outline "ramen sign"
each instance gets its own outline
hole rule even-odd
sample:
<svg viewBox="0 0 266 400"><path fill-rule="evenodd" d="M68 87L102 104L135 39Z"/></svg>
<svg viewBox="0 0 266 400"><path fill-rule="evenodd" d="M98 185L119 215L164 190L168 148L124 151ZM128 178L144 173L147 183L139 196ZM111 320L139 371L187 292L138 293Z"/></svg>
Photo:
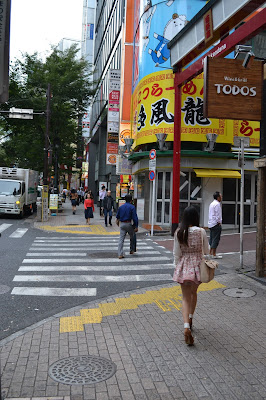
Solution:
<svg viewBox="0 0 266 400"><path fill-rule="evenodd" d="M214 58L206 57L204 63L204 99L203 112L205 117L212 118L226 119L247 120L251 120L258 121L262 119L262 95L263 73L263 63L258 61L254 61L249 69L242 67L243 60L232 59Z"/></svg>

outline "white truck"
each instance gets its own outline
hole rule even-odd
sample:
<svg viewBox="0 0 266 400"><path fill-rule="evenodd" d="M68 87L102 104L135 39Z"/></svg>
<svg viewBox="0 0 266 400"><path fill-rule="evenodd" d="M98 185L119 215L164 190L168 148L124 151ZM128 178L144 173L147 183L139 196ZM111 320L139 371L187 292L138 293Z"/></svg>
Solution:
<svg viewBox="0 0 266 400"><path fill-rule="evenodd" d="M16 215L22 218L26 212L31 212L36 210L37 193L39 172L28 169L0 167L0 215L7 214Z"/></svg>

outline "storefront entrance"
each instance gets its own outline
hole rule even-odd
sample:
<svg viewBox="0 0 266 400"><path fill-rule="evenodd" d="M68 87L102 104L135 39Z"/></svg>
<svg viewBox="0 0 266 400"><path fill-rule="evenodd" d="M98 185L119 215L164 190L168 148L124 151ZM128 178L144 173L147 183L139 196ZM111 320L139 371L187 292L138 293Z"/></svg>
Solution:
<svg viewBox="0 0 266 400"><path fill-rule="evenodd" d="M240 196L240 179L232 179L223 179L223 200L222 204L223 218L223 225L227 225L237 227L239 224ZM256 218L257 196L257 174L253 173L245 172L244 187L244 225L248 226L252 226L256 225Z"/></svg>
<svg viewBox="0 0 266 400"><path fill-rule="evenodd" d="M172 183L172 172L157 172L156 183L156 202L155 219L156 219L155 223L159 225L170 225L171 217L171 205ZM151 192L152 194L152 189Z"/></svg>

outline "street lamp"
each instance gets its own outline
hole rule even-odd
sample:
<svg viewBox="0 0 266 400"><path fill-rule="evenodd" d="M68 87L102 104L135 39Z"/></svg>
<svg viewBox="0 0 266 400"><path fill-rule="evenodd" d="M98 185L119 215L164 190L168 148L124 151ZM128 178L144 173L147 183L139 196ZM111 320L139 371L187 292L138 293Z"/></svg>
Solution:
<svg viewBox="0 0 266 400"><path fill-rule="evenodd" d="M206 134L207 142L206 146L204 147L204 151L211 152L213 152L215 147L216 142L218 135L214 133L208 133L210 134Z"/></svg>
<svg viewBox="0 0 266 400"><path fill-rule="evenodd" d="M166 145L165 147L165 142L168 135L169 134L161 133L157 133L156 136L160 152L161 151L167 150Z"/></svg>
<svg viewBox="0 0 266 400"><path fill-rule="evenodd" d="M129 138L124 138L125 144L124 146L119 146L118 148L119 152L122 156L123 157L128 158L132 153L132 148L131 148L133 144L134 140L135 139Z"/></svg>

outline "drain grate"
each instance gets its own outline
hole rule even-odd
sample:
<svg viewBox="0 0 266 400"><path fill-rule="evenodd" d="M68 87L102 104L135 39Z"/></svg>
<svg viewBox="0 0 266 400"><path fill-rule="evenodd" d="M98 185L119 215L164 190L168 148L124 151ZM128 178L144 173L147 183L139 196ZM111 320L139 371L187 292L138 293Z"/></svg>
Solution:
<svg viewBox="0 0 266 400"><path fill-rule="evenodd" d="M5 285L0 285L0 295L3 294L4 294L10 291L10 287L9 287Z"/></svg>
<svg viewBox="0 0 266 400"><path fill-rule="evenodd" d="M58 361L51 365L48 372L50 377L54 380L61 383L71 385L79 385L92 384L100 382L108 379L114 375L116 371L116 365L111 361L107 359L101 357L91 356L81 356L65 358Z"/></svg>
<svg viewBox="0 0 266 400"><path fill-rule="evenodd" d="M256 292L252 290L248 289L238 288L232 288L228 289L225 289L223 292L226 296L238 298L243 298L252 297L256 295Z"/></svg>

